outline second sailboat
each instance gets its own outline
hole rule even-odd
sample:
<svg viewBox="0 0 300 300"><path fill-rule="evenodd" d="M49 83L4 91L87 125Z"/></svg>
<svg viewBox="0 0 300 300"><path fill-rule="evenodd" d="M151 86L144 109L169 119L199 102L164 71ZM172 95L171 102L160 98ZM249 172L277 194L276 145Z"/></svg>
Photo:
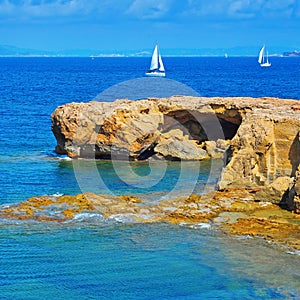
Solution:
<svg viewBox="0 0 300 300"><path fill-rule="evenodd" d="M265 51L265 46L263 46L260 51L259 54L258 63L259 63L261 67L270 67L271 65L271 64L268 60L268 51L266 56L266 58L264 53Z"/></svg>

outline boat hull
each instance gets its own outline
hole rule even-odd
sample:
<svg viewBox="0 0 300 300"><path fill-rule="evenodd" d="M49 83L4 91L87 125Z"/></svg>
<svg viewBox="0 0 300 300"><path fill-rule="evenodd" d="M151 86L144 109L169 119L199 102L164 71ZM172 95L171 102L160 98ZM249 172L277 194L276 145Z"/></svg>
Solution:
<svg viewBox="0 0 300 300"><path fill-rule="evenodd" d="M271 63L264 63L259 66L263 67L270 67L271 65Z"/></svg>
<svg viewBox="0 0 300 300"><path fill-rule="evenodd" d="M146 76L157 77L165 77L165 72L146 72L145 74Z"/></svg>

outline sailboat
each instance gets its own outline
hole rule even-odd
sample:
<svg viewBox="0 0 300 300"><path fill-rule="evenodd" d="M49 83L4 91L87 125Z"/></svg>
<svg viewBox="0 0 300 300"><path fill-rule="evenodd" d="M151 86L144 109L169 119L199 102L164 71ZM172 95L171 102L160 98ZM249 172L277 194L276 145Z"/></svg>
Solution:
<svg viewBox="0 0 300 300"><path fill-rule="evenodd" d="M152 56L151 63L149 71L146 72L145 75L148 76L164 77L165 75L165 71L161 56L159 52L158 46L156 43Z"/></svg>
<svg viewBox="0 0 300 300"><path fill-rule="evenodd" d="M261 49L259 53L258 62L259 63L261 67L270 67L271 65L271 64L268 60L268 51L265 57L265 44Z"/></svg>

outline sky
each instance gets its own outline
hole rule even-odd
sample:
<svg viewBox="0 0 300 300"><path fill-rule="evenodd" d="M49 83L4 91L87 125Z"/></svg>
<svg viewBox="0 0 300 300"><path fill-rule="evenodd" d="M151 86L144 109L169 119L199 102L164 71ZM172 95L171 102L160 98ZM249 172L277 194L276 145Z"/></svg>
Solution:
<svg viewBox="0 0 300 300"><path fill-rule="evenodd" d="M19 47L41 50L57 51L67 49L98 49L114 52L122 50L135 50L152 48L157 40L161 48L178 49L222 48L259 46L265 44L270 48L285 47L289 50L300 49L300 0L0 0L0 45L13 45Z"/></svg>

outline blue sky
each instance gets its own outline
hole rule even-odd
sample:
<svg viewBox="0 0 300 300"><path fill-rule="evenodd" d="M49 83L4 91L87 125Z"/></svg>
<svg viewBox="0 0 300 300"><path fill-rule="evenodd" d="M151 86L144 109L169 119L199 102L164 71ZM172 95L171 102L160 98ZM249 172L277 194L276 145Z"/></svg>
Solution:
<svg viewBox="0 0 300 300"><path fill-rule="evenodd" d="M0 0L0 45L14 45L20 47L55 51L65 49L99 49L112 51L152 48L157 39L160 44L161 48L185 48L189 49L208 48L228 48L238 46L259 46L266 43L270 48L280 46L292 50L300 48L300 0Z"/></svg>

